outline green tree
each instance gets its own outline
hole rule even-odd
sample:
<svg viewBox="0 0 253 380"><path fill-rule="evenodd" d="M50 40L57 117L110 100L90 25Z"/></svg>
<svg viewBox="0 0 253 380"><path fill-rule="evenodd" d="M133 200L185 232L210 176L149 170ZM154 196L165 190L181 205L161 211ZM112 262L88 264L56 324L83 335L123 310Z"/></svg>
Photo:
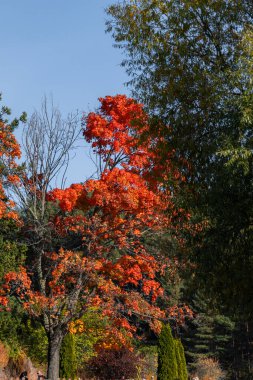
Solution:
<svg viewBox="0 0 253 380"><path fill-rule="evenodd" d="M19 266L23 264L26 256L26 245L18 243L18 228L12 220L5 220L1 219L0 222L1 233L0 238L0 281L4 281L4 274L10 272L8 271L17 270Z"/></svg>
<svg viewBox="0 0 253 380"><path fill-rule="evenodd" d="M180 163L187 161L188 165L183 167L187 176L188 183L181 195L183 203L189 207L194 221L206 220L206 228L188 241L189 255L196 268L194 274L189 273L185 286L196 290L201 289L205 291L205 297L212 300L212 314L225 316L233 320L242 331L240 346L249 347L248 342L252 334L253 305L252 301L253 241L252 227L253 213L252 191L253 185L253 113L253 80L253 35L252 31L253 11L253 2L248 0L200 0L196 1L184 0L128 0L111 6L107 10L108 17L107 30L112 33L117 45L125 54L123 65L130 77L129 84L135 97L144 103L154 119L149 134L156 137L158 125L164 131L164 143L161 147L161 157L174 147L176 151L175 157ZM245 355L248 359L248 369L252 366L250 354L238 355L234 344L234 351L236 371L245 361ZM207 329L210 324L207 320L200 328ZM201 335L208 335L210 331L202 331L198 330ZM212 332L214 324L210 320ZM244 326L248 326L246 335Z"/></svg>
<svg viewBox="0 0 253 380"><path fill-rule="evenodd" d="M73 334L69 333L64 337L61 347L60 354L60 376L61 378L74 379L76 378L77 366L76 352L75 345L75 337Z"/></svg>
<svg viewBox="0 0 253 380"><path fill-rule="evenodd" d="M182 340L176 339L174 341L175 348L175 352L177 364L177 379L180 380L187 380L188 378L188 376L186 362L184 351L184 348L181 341Z"/></svg>
<svg viewBox="0 0 253 380"><path fill-rule="evenodd" d="M127 0L107 8L108 17L107 30L112 33L118 47L124 49L125 57L123 63L131 79L129 83L136 98L144 103L153 116L153 126L148 133L157 136L157 129L163 122L164 143L161 147L161 157L172 148L176 150L175 159L179 158L179 162L188 162L188 167L184 166L190 188L183 195L183 200L197 218L207 221L208 227L193 243L192 259L197 265L196 284L206 288L208 296L216 297L220 294L220 305L226 306L226 312L239 315L245 319L251 318L253 309L250 285L252 269L252 201L253 165L252 110L253 98L252 85L253 39L252 35L253 3L248 0L181 1L175 0L164 1L158 0Z"/></svg>
<svg viewBox="0 0 253 380"><path fill-rule="evenodd" d="M81 320L85 327L85 331L76 332L75 337L75 347L77 362L78 370L85 368L86 364L90 358L97 354L95 348L99 341L104 338L105 331L108 326L109 322L106 318L102 316L100 312L95 308L89 308L82 317Z"/></svg>
<svg viewBox="0 0 253 380"><path fill-rule="evenodd" d="M130 84L135 97L143 102L153 114L159 116L170 129L165 129L168 143L172 143L173 148L177 148L184 156L194 161L194 165L198 165L198 172L203 164L210 159L221 143L219 138L233 120L235 110L233 106L239 97L243 97L248 84L249 72L248 58L249 58L248 43L249 33L246 34L246 41L247 49L243 48L242 40L245 36L245 31L252 22L252 3L247 0L219 0L211 1L201 0L193 2L189 0L180 1L176 0L163 1L159 0L128 0L107 8L108 15L107 30L111 31L117 46L123 49L126 57L123 64L131 78Z"/></svg>
<svg viewBox="0 0 253 380"><path fill-rule="evenodd" d="M8 119L8 118L11 114L11 109L8 107L4 105L2 105L0 109L0 121L8 124L11 125L13 131L19 124L19 122L26 122L27 115L26 112L23 112L19 118L12 119L11 123ZM0 93L0 103L2 100L2 93Z"/></svg>
<svg viewBox="0 0 253 380"><path fill-rule="evenodd" d="M177 380L177 363L175 349L174 341L169 324L164 325L159 336L158 345L158 380Z"/></svg>
<svg viewBox="0 0 253 380"><path fill-rule="evenodd" d="M251 355L250 342L252 338L249 331L247 332L246 326L233 320L231 317L220 315L212 308L212 299L206 299L200 292L193 297L192 308L196 318L187 321L186 326L182 331L182 340L185 348L185 352L189 369L195 372L196 368L201 360L209 359L218 360L221 366L226 372L228 379L240 378L240 373L246 373L248 364L247 360Z"/></svg>
<svg viewBox="0 0 253 380"><path fill-rule="evenodd" d="M32 319L26 317L28 316L23 316L22 322L19 328L19 341L22 348L26 352L27 356L31 359L35 366L37 365L46 364L47 362L48 339L44 329L41 323Z"/></svg>
<svg viewBox="0 0 253 380"><path fill-rule="evenodd" d="M0 287L2 288L5 282L4 276L7 272L18 269L18 267L24 263L26 255L26 246L18 243L18 235L19 231L14 221L6 219L0 219L0 227L1 231L0 238ZM0 310L0 341L2 341L8 346L10 353L10 357L13 358L17 357L20 352L22 345L19 338L19 327L22 322L23 312L18 303L14 301L12 307L12 312L8 311Z"/></svg>

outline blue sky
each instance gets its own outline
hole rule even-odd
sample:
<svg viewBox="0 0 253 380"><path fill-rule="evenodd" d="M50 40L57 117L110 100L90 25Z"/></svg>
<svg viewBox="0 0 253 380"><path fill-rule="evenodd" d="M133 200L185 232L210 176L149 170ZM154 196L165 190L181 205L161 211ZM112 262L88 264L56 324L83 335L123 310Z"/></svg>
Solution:
<svg viewBox="0 0 253 380"><path fill-rule="evenodd" d="M3 103L11 107L14 115L19 115L23 110L29 114L40 107L42 97L52 95L55 103L64 114L77 109L86 112L95 108L98 104L97 97L128 92L123 84L127 79L124 69L120 67L122 56L120 51L112 46L114 42L109 34L105 34L105 7L116 0L0 0L1 30L0 90L3 95ZM70 182L80 182L93 171L92 166L87 157L87 148L79 149L76 157L71 164L68 176ZM20 138L21 131L17 131L17 137Z"/></svg>

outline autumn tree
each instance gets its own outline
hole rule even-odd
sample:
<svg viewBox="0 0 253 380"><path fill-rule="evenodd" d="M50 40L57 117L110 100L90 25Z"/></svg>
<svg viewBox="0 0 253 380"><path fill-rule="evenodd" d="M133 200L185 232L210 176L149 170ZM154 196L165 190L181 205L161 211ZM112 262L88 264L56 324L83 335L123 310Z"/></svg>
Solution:
<svg viewBox="0 0 253 380"><path fill-rule="evenodd" d="M19 240L28 244L29 248L26 263L16 273L16 286L10 286L10 294L15 295L18 300L23 302L27 300L22 289L17 295L16 288L22 281L24 288L28 287L32 284L33 290L42 296L46 292L44 274L42 270L44 263L45 252L55 249L55 245L59 244L59 237L54 233L50 217L55 214L56 210L46 201L46 195L52 187L53 183L56 179L64 180L65 173L71 153L81 130L77 114L68 115L67 119L63 119L58 109L54 107L52 102L44 98L40 112L35 112L28 121L24 128L23 135L23 149L25 157L25 163L15 178L16 182L10 187L10 194L13 195L21 212L21 217L23 224L21 236L19 236ZM45 328L47 335L49 334L47 319L47 314L40 314L39 320ZM29 277L26 276L26 271L35 273L31 283ZM35 312L30 315L38 317L39 312Z"/></svg>
<svg viewBox="0 0 253 380"><path fill-rule="evenodd" d="M5 299L3 291L3 287L5 283L5 274L10 271L18 271L20 266L24 263L26 255L26 245L18 243L18 236L21 222L19 216L15 207L15 203L10 196L9 191L13 184L19 183L19 178L20 168L17 162L21 155L20 147L15 137L14 132L20 121L25 121L25 113L19 119L9 120L12 111L7 106L2 106L0 110L0 232L0 299L2 304L5 305ZM21 347L19 339L18 328L20 326L23 313L17 302L12 302L12 312L8 311L3 307L0 308L0 339L4 344L8 352L8 359L13 359L21 351ZM0 94L0 101L2 100Z"/></svg>
<svg viewBox="0 0 253 380"><path fill-rule="evenodd" d="M139 135L148 128L148 119L142 105L127 97L121 95L100 99L101 107L97 113L90 113L84 120L84 135L100 158L100 162L97 179L91 179L79 184L74 184L65 189L54 189L45 195L50 176L45 177L38 166L33 169L33 175L22 181L31 194L26 209L33 221L28 223L28 231L35 240L30 262L18 272L14 272L6 274L6 290L17 297L22 303L27 312L40 319L47 333L49 343L48 366L48 378L55 380L59 374L59 354L62 340L70 328L70 323L77 323L88 308L97 307L102 314L112 320L112 346L120 339L123 344L135 331L134 323L141 319L147 322L154 331L158 332L161 324L158 320L166 318L166 310L162 311L156 304L156 300L163 295L163 290L158 280L169 264L169 260L150 253L144 243L143 236L150 234L159 234L164 227L171 228L173 234L177 239L180 227L187 226L189 215L182 209L178 210L174 204L171 189L162 183L164 174L155 154L155 144L160 142L152 139L139 140ZM170 165L170 154L164 166L177 180L183 180L183 175ZM39 215L47 215L40 224ZM38 141L32 137L32 141L38 147ZM31 148L32 157L37 157ZM156 171L160 173L159 177L155 176ZM55 129L49 129L53 135ZM43 231L41 235L36 231Z"/></svg>
<svg viewBox="0 0 253 380"><path fill-rule="evenodd" d="M10 270L17 269L19 264L23 262L25 255L25 247L17 245L15 240L18 228L19 217L15 209L15 204L9 195L9 190L13 184L18 184L20 180L19 177L19 173L20 169L16 161L21 157L21 152L20 147L13 133L15 128L18 124L18 120L14 118L13 122L9 122L7 117L12 113L8 107L2 106L0 113L0 223L1 227L0 244L0 281L4 281L4 274ZM20 120L24 120L25 116L24 114Z"/></svg>
<svg viewBox="0 0 253 380"><path fill-rule="evenodd" d="M13 123L9 123L5 116L10 115L10 109L4 106L0 109L0 218L17 219L17 215L14 210L14 202L9 199L6 192L11 183L19 182L19 179L17 175L17 170L18 166L16 160L21 157L21 152L20 147L13 133L14 129L18 122L16 119ZM1 101L1 95L0 98Z"/></svg>

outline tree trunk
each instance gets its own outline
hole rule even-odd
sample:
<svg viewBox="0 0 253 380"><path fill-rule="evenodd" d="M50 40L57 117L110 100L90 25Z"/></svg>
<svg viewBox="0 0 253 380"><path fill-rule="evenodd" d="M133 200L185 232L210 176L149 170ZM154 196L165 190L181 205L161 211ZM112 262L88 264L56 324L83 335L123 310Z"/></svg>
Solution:
<svg viewBox="0 0 253 380"><path fill-rule="evenodd" d="M52 334L49 333L48 338L48 362L47 379L52 380L58 380L59 378L59 373L60 355L60 351L62 340L64 336L64 335L61 331L57 331Z"/></svg>

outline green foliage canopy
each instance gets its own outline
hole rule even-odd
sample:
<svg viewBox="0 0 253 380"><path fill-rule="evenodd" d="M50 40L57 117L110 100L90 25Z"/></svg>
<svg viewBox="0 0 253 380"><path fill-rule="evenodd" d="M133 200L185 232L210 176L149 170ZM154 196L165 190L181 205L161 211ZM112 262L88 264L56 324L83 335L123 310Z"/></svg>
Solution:
<svg viewBox="0 0 253 380"><path fill-rule="evenodd" d="M249 0L200 0L196 1L184 0L126 0L108 8L107 30L112 33L118 47L124 50L125 56L123 63L130 78L129 84L135 97L144 103L153 117L150 130L151 135L156 136L157 120L162 120L165 144L161 149L161 154L166 154L172 149L176 149L176 158L187 160L189 167L185 168L189 186L183 197L183 202L187 204L193 214L198 220L205 219L209 227L192 242L192 260L198 265L195 277L197 287L201 284L212 297L218 299L219 306L225 311L247 319L253 316L251 277L253 260L252 256L253 184L253 116L252 112L253 98L252 78L253 56L253 3Z"/></svg>
<svg viewBox="0 0 253 380"><path fill-rule="evenodd" d="M200 0L196 1L162 0L128 0L108 7L108 15L107 30L112 33L118 47L123 49L126 57L123 64L131 78L129 83L135 97L146 105L149 111L171 126L171 130L165 129L165 134L169 143L197 166L196 177L204 168L207 161L213 160L213 154L220 151L231 158L235 154L242 156L250 154L247 145L249 141L246 137L249 131L244 122L251 117L248 102L252 103L251 81L252 67L250 63L252 56L252 32L253 6L250 0ZM235 114L237 119L235 125Z"/></svg>

